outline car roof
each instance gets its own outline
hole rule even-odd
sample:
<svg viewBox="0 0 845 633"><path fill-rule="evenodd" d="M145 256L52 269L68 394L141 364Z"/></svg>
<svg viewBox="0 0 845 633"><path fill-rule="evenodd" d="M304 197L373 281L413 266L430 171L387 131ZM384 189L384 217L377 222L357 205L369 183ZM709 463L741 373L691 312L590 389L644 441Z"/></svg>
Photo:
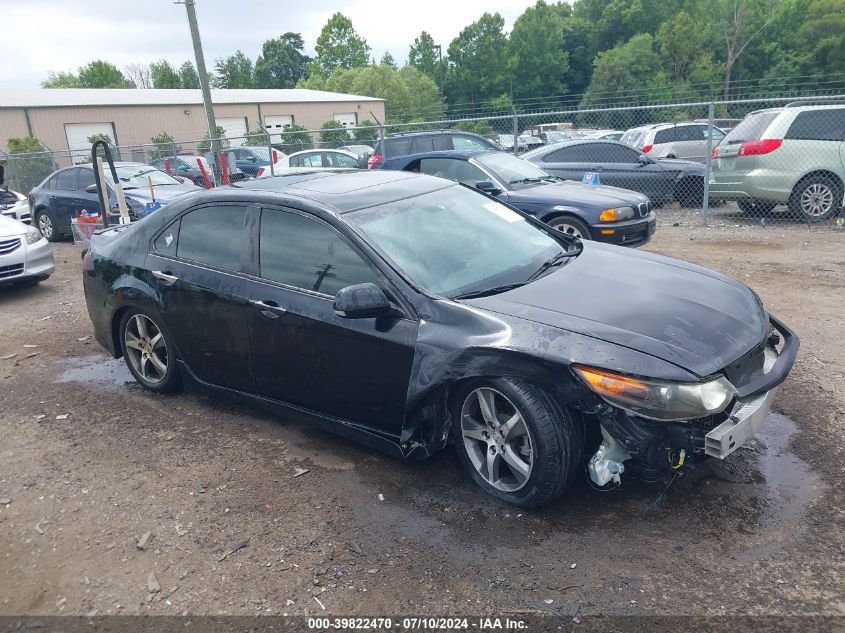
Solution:
<svg viewBox="0 0 845 633"><path fill-rule="evenodd" d="M427 135L450 134L460 134L472 136L481 136L474 133L461 130L451 129L437 129L435 130L421 130L391 133L385 140L392 138Z"/></svg>
<svg viewBox="0 0 845 633"><path fill-rule="evenodd" d="M354 154L346 150L330 148L309 148L311 149L302 150L286 155L286 158L292 158L301 154L307 153L320 152L332 152L339 153L353 157L358 158Z"/></svg>
<svg viewBox="0 0 845 633"><path fill-rule="evenodd" d="M500 150L490 148L481 150L441 150L437 151L421 152L393 157L384 160L385 162L400 158L408 162L424 158L429 158L433 159L440 158L450 158L460 160L468 160L477 156L496 153L505 153Z"/></svg>
<svg viewBox="0 0 845 633"><path fill-rule="evenodd" d="M324 170L264 178L237 183L230 188L260 192L285 194L308 200L331 208L339 214L392 202L457 185L452 181L425 175L393 170L363 170L337 171Z"/></svg>

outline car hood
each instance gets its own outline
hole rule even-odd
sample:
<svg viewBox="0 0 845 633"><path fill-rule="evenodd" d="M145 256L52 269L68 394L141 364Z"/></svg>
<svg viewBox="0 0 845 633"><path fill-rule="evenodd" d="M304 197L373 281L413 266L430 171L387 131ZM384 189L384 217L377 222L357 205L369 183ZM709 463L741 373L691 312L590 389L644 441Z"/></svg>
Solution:
<svg viewBox="0 0 845 633"><path fill-rule="evenodd" d="M10 237L23 235L29 228L29 227L16 219L4 215L0 215L0 239Z"/></svg>
<svg viewBox="0 0 845 633"><path fill-rule="evenodd" d="M755 347L768 333L767 316L758 298L748 287L717 273L685 262L643 252L587 242L581 254L553 272L529 284L501 294L466 301L475 307L563 329L606 341L657 357L702 377L716 373Z"/></svg>
<svg viewBox="0 0 845 633"><path fill-rule="evenodd" d="M590 206L603 209L611 207L636 205L648 200L647 196L625 189L602 185L588 185L573 181L566 180L561 182L536 186L520 190L508 192L508 200L513 203L554 204L568 204L584 207Z"/></svg>

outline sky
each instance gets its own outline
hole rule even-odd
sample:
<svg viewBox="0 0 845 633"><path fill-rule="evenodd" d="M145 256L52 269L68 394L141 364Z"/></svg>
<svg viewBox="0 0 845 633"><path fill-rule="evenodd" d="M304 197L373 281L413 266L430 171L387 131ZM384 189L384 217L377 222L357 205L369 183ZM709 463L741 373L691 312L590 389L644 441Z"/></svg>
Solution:
<svg viewBox="0 0 845 633"><path fill-rule="evenodd" d="M0 0L0 21L4 26L0 46L0 88L37 88L50 71L74 71L92 59L105 59L122 69L129 63L148 63L167 58L175 67L194 57L184 6L169 0ZM534 0L195 0L207 68L212 71L215 58L228 56L239 49L254 60L265 40L289 31L301 33L306 43L306 53L310 55L321 29L334 12L341 12L351 19L358 33L366 38L376 59L388 50L400 64L406 59L409 45L422 30L427 30L445 51L452 39L485 11L502 13L508 32L515 20Z"/></svg>

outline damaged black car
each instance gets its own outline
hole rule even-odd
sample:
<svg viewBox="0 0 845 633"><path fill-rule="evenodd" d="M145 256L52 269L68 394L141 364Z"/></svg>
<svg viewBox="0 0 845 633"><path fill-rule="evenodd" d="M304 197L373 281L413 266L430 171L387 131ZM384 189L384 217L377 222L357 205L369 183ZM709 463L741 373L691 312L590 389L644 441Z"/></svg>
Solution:
<svg viewBox="0 0 845 633"><path fill-rule="evenodd" d="M484 490L511 503L533 507L550 502L585 472L597 486L613 486L629 474L655 480L709 457L725 459L753 435L765 419L777 387L785 380L797 355L798 337L766 311L754 291L721 274L671 258L576 239L473 189L435 177L400 172L372 171L355 173L304 173L259 180L186 196L138 222L98 232L83 259L85 296L97 339L115 357L123 356L136 381L151 391L172 392L184 386L301 418L405 459L421 460L452 443L471 478Z"/></svg>

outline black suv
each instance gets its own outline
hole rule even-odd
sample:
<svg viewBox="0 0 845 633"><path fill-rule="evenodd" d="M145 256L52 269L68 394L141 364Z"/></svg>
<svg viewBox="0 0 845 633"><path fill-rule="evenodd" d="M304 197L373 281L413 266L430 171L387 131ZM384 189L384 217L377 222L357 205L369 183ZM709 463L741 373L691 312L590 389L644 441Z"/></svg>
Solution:
<svg viewBox="0 0 845 633"><path fill-rule="evenodd" d="M462 131L445 129L441 130L419 131L393 134L376 143L374 153L369 157L367 165L370 169L378 167L385 158L435 151L448 151L453 150L474 151L490 149L501 149L495 142L479 135Z"/></svg>

